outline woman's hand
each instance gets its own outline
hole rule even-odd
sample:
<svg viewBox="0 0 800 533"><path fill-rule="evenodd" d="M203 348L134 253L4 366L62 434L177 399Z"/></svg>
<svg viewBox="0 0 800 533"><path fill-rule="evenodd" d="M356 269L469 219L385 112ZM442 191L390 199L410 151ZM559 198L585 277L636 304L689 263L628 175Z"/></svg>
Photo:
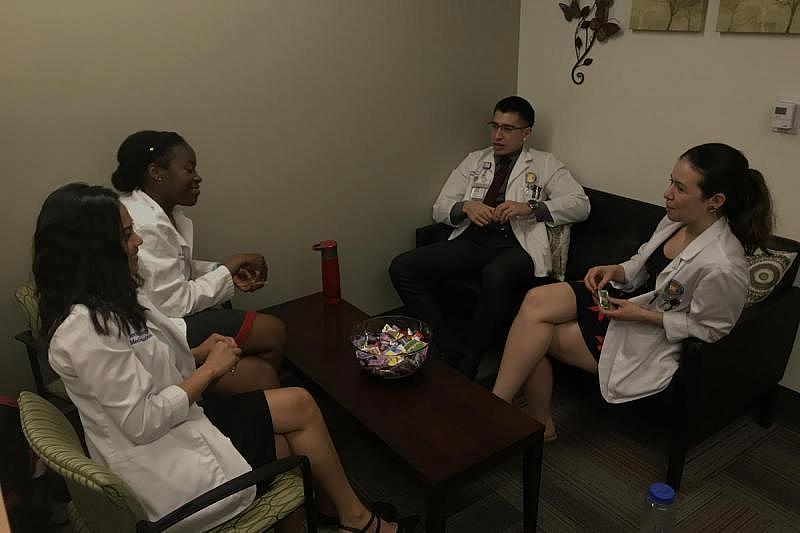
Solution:
<svg viewBox="0 0 800 533"><path fill-rule="evenodd" d="M216 339L210 348L203 364L199 367L179 385L186 393L190 403L197 401L207 387L217 379L229 372L235 373L241 351L231 339L220 335L221 339ZM213 335L199 346L202 346L212 342ZM193 353L200 347L194 348Z"/></svg>
<svg viewBox="0 0 800 533"><path fill-rule="evenodd" d="M252 254L238 254L231 257L224 263L232 275L235 286L245 292L251 292L263 287L267 280L268 268L263 255L254 253Z"/></svg>
<svg viewBox="0 0 800 533"><path fill-rule="evenodd" d="M635 321L646 322L663 328L663 313L643 307L629 300L609 297L609 301L616 307L608 310L601 310L602 313L612 319L626 321Z"/></svg>
<svg viewBox="0 0 800 533"><path fill-rule="evenodd" d="M226 341L217 341L210 351L203 365L211 370L213 378L218 378L224 375L228 372L235 373L237 364L241 353L241 349L232 345Z"/></svg>
<svg viewBox="0 0 800 533"><path fill-rule="evenodd" d="M238 348L235 340L231 337L224 336L217 333L211 335L199 345L190 349L197 363L201 363L205 361L211 351L218 342L223 342L228 344L234 348Z"/></svg>
<svg viewBox="0 0 800 533"><path fill-rule="evenodd" d="M256 270L251 270L250 266L242 266L233 276L233 282L238 289L244 292L252 292L263 287L266 279L266 275L260 271Z"/></svg>
<svg viewBox="0 0 800 533"><path fill-rule="evenodd" d="M606 265L604 266L598 266L590 268L583 280L586 287L593 294L607 285L609 281L615 281L621 283L625 283L625 272L621 265Z"/></svg>

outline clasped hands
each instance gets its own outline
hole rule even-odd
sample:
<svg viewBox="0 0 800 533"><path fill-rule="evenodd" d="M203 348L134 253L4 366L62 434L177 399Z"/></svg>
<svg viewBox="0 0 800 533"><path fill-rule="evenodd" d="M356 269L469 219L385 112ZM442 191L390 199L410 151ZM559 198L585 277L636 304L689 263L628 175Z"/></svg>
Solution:
<svg viewBox="0 0 800 533"><path fill-rule="evenodd" d="M625 283L625 272L621 265L607 265L593 267L589 270L583 280L585 286L590 292L595 303L598 303L597 296L597 291L603 288L611 281L615 281L621 283ZM607 310L601 308L600 312L605 315L616 320L633 321L650 321L652 311L642 307L636 303L629 300L616 298L609 296L609 300L615 307Z"/></svg>
<svg viewBox="0 0 800 533"><path fill-rule="evenodd" d="M190 349L193 355L197 364L201 364L212 369L212 373L216 379L228 372L235 373L241 353L241 349L233 338L214 333L199 345Z"/></svg>
<svg viewBox="0 0 800 533"><path fill-rule="evenodd" d="M235 286L244 292L252 292L263 287L267 280L268 268L265 259L262 254L252 253L234 255L224 263L232 275Z"/></svg>
<svg viewBox="0 0 800 533"><path fill-rule="evenodd" d="M514 217L526 217L532 215L532 210L526 203L507 200L494 207L489 206L480 201L472 200L463 202L462 209L473 224L482 227L492 223L506 223Z"/></svg>

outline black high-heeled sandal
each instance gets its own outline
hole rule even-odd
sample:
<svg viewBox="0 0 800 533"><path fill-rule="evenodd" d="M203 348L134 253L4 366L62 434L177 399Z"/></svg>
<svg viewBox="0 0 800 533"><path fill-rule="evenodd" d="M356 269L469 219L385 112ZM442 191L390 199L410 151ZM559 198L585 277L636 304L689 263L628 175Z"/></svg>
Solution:
<svg viewBox="0 0 800 533"><path fill-rule="evenodd" d="M390 521L397 524L397 533L413 533L419 521L420 517L417 514L412 516L406 517ZM381 516L373 512L371 515L369 520L366 525L359 529L354 527L346 526L339 524L336 527L342 530L348 531L352 533L366 533L374 521L378 519L377 526L374 533L380 533L381 529Z"/></svg>
<svg viewBox="0 0 800 533"><path fill-rule="evenodd" d="M398 518L398 511L396 507L390 503L382 501L376 501L366 505L369 510L388 521L393 522ZM317 511L317 524L323 526L334 526L338 525L339 521L338 517L330 515Z"/></svg>

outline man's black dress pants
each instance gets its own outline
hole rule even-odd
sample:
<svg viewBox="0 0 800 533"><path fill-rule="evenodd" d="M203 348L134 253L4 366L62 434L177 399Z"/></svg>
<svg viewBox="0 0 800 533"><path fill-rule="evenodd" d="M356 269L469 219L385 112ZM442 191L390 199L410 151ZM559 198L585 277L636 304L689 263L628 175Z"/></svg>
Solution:
<svg viewBox="0 0 800 533"><path fill-rule="evenodd" d="M533 261L517 240L508 224L479 227L472 224L458 238L417 248L399 255L393 260L389 270L393 285L404 303L409 314L427 322L433 329L435 343L451 364L458 367L466 375L474 379L481 358L500 328L508 325L524 291L536 284ZM433 295L431 288L439 285L448 278L464 276L472 273L480 275L480 296L474 308L467 333L460 335L449 330L440 308Z"/></svg>

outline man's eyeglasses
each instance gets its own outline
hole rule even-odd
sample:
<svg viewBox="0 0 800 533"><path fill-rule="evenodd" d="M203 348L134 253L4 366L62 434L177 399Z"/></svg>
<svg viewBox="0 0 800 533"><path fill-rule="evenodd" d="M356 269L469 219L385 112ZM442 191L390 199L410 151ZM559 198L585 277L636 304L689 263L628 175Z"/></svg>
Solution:
<svg viewBox="0 0 800 533"><path fill-rule="evenodd" d="M495 122L491 121L487 123L487 124L493 132L499 129L503 131L504 133L509 134L517 130L522 130L527 128L530 126L516 126L504 124L499 124Z"/></svg>

